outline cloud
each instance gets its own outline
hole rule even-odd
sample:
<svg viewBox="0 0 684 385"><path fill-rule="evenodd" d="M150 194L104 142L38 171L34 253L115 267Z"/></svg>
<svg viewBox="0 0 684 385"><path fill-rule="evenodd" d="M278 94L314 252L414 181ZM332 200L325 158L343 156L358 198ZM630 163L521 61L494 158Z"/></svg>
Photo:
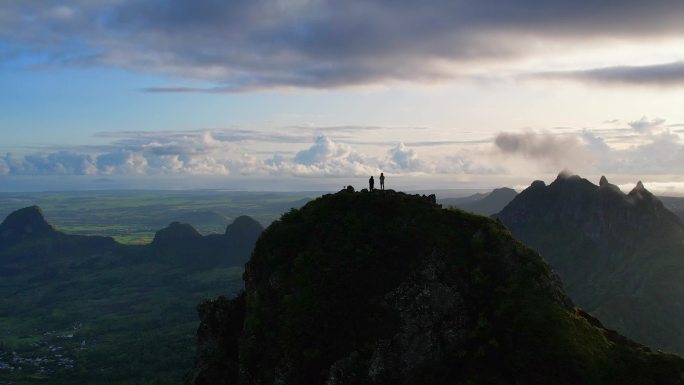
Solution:
<svg viewBox="0 0 684 385"><path fill-rule="evenodd" d="M507 174L507 170L500 164L492 164L486 159L476 157L473 153L469 153L467 154L462 154L445 157L445 160L436 166L436 172L440 174L477 175Z"/></svg>
<svg viewBox="0 0 684 385"><path fill-rule="evenodd" d="M649 119L644 115L641 119L634 121L628 123L629 126L636 131L641 133L648 132L652 132L653 130L662 129L666 119L659 118Z"/></svg>
<svg viewBox="0 0 684 385"><path fill-rule="evenodd" d="M147 159L140 153L129 150L120 150L119 152L104 154L97 157L97 166L101 173L106 174L142 174L146 172L148 167Z"/></svg>
<svg viewBox="0 0 684 385"><path fill-rule="evenodd" d="M610 0L604 1L524 0L520 1L500 0L429 0L418 2L408 0L348 1L302 0L195 0L104 0L100 1L66 0L52 7L39 0L5 0L0 11L0 38L13 56L24 54L43 65L104 66L171 75L211 82L209 86L173 86L148 88L147 92L229 92L282 87L328 88L393 81L431 81L468 74L480 61L505 61L544 51L544 41L591 41L616 38L643 39L682 35L683 30L684 2L676 0ZM667 76L637 74L644 71L620 67L574 75L610 81L627 77L639 82L651 82L654 77L661 83L679 76L674 62L671 68L659 68L656 72L671 72Z"/></svg>
<svg viewBox="0 0 684 385"><path fill-rule="evenodd" d="M684 86L684 62L678 61L678 62L641 66L617 66L584 70L572 71L546 72L533 75L533 77L551 79L569 80L617 85L631 85L648 86L671 87L680 87Z"/></svg>
<svg viewBox="0 0 684 385"><path fill-rule="evenodd" d="M347 138L348 131L337 131L340 135L311 135L319 131L316 127L277 134L248 130L184 131L104 133L97 137L105 143L91 146L77 145L64 148L38 149L33 153L0 155L0 176L31 175L80 175L145 177L150 176L251 176L358 177L385 173L392 176L439 175L460 175L468 178L472 175L510 174L536 165L549 172L567 167L580 172L647 174L681 174L684 170L684 146L678 133L670 128L664 119L643 117L623 124L619 130L572 129L549 131L502 132L485 144L478 142L419 143L429 147L419 147L403 142L364 142L357 144ZM620 137L627 131L629 141Z"/></svg>
<svg viewBox="0 0 684 385"><path fill-rule="evenodd" d="M418 155L415 150L409 148L402 142L401 142L388 151L388 159L383 168L391 170L406 171L430 171L430 166L418 158Z"/></svg>
<svg viewBox="0 0 684 385"><path fill-rule="evenodd" d="M314 145L308 149L297 153L294 159L296 163L304 165L309 165L326 162L335 159L339 159L360 160L360 157L354 153L352 151L348 146L334 142L329 137L324 136L317 137Z"/></svg>
<svg viewBox="0 0 684 385"><path fill-rule="evenodd" d="M650 140L644 144L638 145L623 151L616 151L612 154L613 160L608 166L613 170L617 172L630 173L637 174L641 173L646 174L681 174L684 170L684 148L678 135L667 131L650 136Z"/></svg>
<svg viewBox="0 0 684 385"><path fill-rule="evenodd" d="M21 159L16 158L8 153L4 158L0 157L4 166L0 166L0 168L5 169L4 175L13 174L56 175L89 175L97 173L97 168L92 158L89 154L80 154L67 151L60 151L48 154L30 154Z"/></svg>
<svg viewBox="0 0 684 385"><path fill-rule="evenodd" d="M307 149L297 152L293 159L288 159L278 154L265 161L266 168L273 174L287 174L299 176L336 176L340 177L351 176L371 175L377 171L377 167L372 165L373 160L360 154L347 145L336 142L326 136L320 136L315 139L315 143Z"/></svg>
<svg viewBox="0 0 684 385"><path fill-rule="evenodd" d="M574 162L579 158L581 159L584 152L584 144L579 136L575 135L559 135L548 132L537 132L530 131L521 133L514 133L504 132L497 135L494 140L494 144L497 151L502 154L508 156L513 155L544 162L548 162L555 167L559 166L564 167L569 162Z"/></svg>
<svg viewBox="0 0 684 385"><path fill-rule="evenodd" d="M645 175L668 174L681 174L684 170L684 146L679 135L666 129L662 129L665 119L642 119L630 123L637 133L635 145L625 148L614 148L608 145L607 140L596 132L586 129L574 133L555 135L545 132L501 133L495 138L494 145L498 154L508 158L515 157L522 158L542 168L564 168L568 167L578 171L588 171L600 173L615 173Z"/></svg>
<svg viewBox="0 0 684 385"><path fill-rule="evenodd" d="M229 175L232 169L237 172L245 172L240 167L253 168L254 162L250 155L239 151L239 147L231 140L219 140L206 130L180 133L131 133L110 136L116 139L108 145L86 146L72 146L80 151L68 150L57 150L53 152L37 152L18 157L11 154L0 156L0 175L112 175L116 174L129 175L170 174L213 175Z"/></svg>

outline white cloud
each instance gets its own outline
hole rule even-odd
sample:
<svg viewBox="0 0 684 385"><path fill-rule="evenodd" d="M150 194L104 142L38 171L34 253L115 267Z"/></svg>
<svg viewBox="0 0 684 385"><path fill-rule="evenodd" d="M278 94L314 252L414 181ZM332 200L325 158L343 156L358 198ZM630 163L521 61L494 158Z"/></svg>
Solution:
<svg viewBox="0 0 684 385"><path fill-rule="evenodd" d="M377 172L377 167L371 165L372 160L358 153L347 145L336 142L326 136L320 136L315 139L315 143L307 149L300 151L291 159L287 159L281 155L276 154L265 162L267 169L274 174L289 174L299 176L352 176L371 175Z"/></svg>
<svg viewBox="0 0 684 385"><path fill-rule="evenodd" d="M419 159L417 152L414 149L407 147L402 141L389 150L387 154L387 159L382 168L392 171L420 171L429 172L433 169L432 165Z"/></svg>
<svg viewBox="0 0 684 385"><path fill-rule="evenodd" d="M335 159L360 159L357 155L353 153L350 147L343 144L336 143L326 136L317 137L313 146L306 150L301 151L297 153L294 159L295 162L302 165L310 165L328 162Z"/></svg>
<svg viewBox="0 0 684 385"><path fill-rule="evenodd" d="M80 154L67 151L59 151L48 154L32 154L24 157L22 166L16 168L21 168L34 174L42 175L47 174L57 174L62 175L71 174L82 175L97 174L97 169L91 156L87 154ZM19 161L14 161L15 164Z"/></svg>
<svg viewBox="0 0 684 385"><path fill-rule="evenodd" d="M148 165L147 159L140 153L128 150L120 150L119 152L104 154L97 157L97 166L101 173L106 174L143 174L147 171Z"/></svg>
<svg viewBox="0 0 684 385"><path fill-rule="evenodd" d="M656 130L662 129L664 124L666 120L661 118L648 119L645 115L641 119L627 123L631 128L640 133L647 133L652 132Z"/></svg>

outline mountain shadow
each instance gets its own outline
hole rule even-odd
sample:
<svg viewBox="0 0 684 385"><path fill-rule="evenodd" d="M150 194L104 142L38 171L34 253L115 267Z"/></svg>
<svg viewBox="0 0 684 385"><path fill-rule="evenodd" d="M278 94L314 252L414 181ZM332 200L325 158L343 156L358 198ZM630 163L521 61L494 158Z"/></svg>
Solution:
<svg viewBox="0 0 684 385"><path fill-rule="evenodd" d="M536 181L513 200L498 216L511 230L514 236L539 251L560 275L570 296L584 309L600 318L609 326L640 342L656 348L684 353L684 228L680 219L664 207L662 203L639 182L628 195L602 177L598 186L578 176L562 174L548 186L543 181Z"/></svg>
<svg viewBox="0 0 684 385"><path fill-rule="evenodd" d="M682 384L684 360L671 354L652 353L649 349L603 327L598 320L576 308L561 287L559 279L538 254L513 238L507 228L493 219L439 207L432 196L413 196L389 190L381 193L343 191L314 200L299 210L292 210L263 231L244 273L246 291L235 299L219 298L199 305L198 354L194 371L188 377L187 384L599 384Z"/></svg>

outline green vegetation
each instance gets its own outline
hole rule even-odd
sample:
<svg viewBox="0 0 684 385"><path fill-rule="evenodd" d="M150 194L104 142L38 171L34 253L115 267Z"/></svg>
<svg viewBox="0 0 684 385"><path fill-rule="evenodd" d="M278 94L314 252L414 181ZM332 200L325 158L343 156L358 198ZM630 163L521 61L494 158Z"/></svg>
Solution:
<svg viewBox="0 0 684 385"><path fill-rule="evenodd" d="M242 275L245 263L262 228L250 218L240 216L226 229L227 221L221 225L220 233L201 237L190 226L176 225L163 229L155 242L149 245L123 245L102 237L67 235L56 231L46 224L38 208L29 208L14 215L11 223L0 224L0 384L179 384L192 366L198 321L196 307L201 301L221 295L233 296L243 288ZM81 219L116 213L113 207L111 211L93 214L84 209L78 210ZM107 218L108 222L126 221L133 215L144 215L122 210L121 218ZM297 204L272 201L264 205L271 207ZM256 206L258 196L243 199ZM70 210L60 212L66 219ZM266 212L265 208L252 210Z"/></svg>
<svg viewBox="0 0 684 385"><path fill-rule="evenodd" d="M51 253L50 259L3 276L0 283L0 382L24 384L178 384L191 365L197 320L194 310L197 302L221 294L232 295L242 288L241 278L242 268L196 269L160 262L122 263L120 255L76 255Z"/></svg>
<svg viewBox="0 0 684 385"><path fill-rule="evenodd" d="M226 384L243 383L317 384L664 384L681 382L684 359L654 352L602 327L597 320L573 306L547 264L534 252L515 240L500 222L460 211L440 209L431 197L411 196L391 191L368 193L342 192L316 199L299 210L291 210L263 233L245 270L246 293L233 301L212 301L203 305L199 362L189 384Z"/></svg>

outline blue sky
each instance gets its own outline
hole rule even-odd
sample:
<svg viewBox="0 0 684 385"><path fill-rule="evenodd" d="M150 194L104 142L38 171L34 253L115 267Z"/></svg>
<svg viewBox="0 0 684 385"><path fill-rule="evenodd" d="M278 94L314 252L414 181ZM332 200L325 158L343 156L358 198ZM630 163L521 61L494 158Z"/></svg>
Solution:
<svg viewBox="0 0 684 385"><path fill-rule="evenodd" d="M0 190L96 188L103 179L108 187L156 188L162 181L165 188L240 186L244 189L307 189L351 183L382 171L408 186L486 188L504 185L522 187L534 179L552 178L563 168L594 178L604 174L620 184L644 180L648 187L664 192L681 193L684 182L684 109L680 108L684 91L684 2L678 0L577 2L528 0L479 2L470 0L388 1L264 0L242 1L116 0L84 1L5 0L0 9Z"/></svg>

